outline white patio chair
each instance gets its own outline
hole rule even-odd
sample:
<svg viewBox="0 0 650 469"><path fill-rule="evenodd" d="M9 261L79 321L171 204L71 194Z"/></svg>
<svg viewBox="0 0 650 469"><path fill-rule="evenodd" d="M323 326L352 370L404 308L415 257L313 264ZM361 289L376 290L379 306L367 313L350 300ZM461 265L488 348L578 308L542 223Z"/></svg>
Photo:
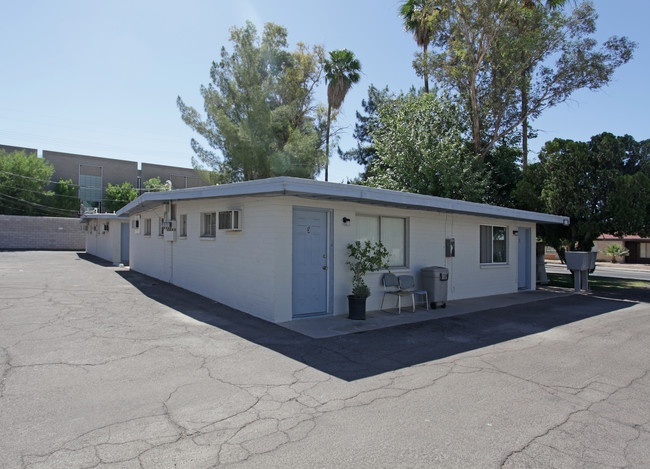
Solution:
<svg viewBox="0 0 650 469"><path fill-rule="evenodd" d="M398 278L398 283L400 291L410 292L414 295L413 298L413 306L415 311L415 295L419 295L424 297L426 308L428 312L429 308L428 293L426 290L420 290L416 289L414 277L411 275L400 275Z"/></svg>
<svg viewBox="0 0 650 469"><path fill-rule="evenodd" d="M413 312L415 311L415 300L413 292L400 289L399 285L399 281L396 275L390 273L386 273L382 279L382 283L384 288L381 306L380 310L384 311L383 306L386 295L392 295L397 297L398 314L402 314L401 313L402 302L401 301L403 297L411 297Z"/></svg>

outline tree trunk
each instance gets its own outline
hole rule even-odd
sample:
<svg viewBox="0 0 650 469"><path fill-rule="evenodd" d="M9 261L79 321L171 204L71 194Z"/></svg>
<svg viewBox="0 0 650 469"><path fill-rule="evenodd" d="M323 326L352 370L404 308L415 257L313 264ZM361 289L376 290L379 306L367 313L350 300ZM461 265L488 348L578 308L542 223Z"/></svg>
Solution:
<svg viewBox="0 0 650 469"><path fill-rule="evenodd" d="M325 181L328 181L328 175L329 155L329 144L330 134L331 112L331 106L329 103L328 105L327 119L326 132L326 150L325 173Z"/></svg>
<svg viewBox="0 0 650 469"><path fill-rule="evenodd" d="M472 132L474 152L477 158L482 158L481 147L480 121L479 110L476 88L473 78L470 82L470 96L471 116Z"/></svg>
<svg viewBox="0 0 650 469"><path fill-rule="evenodd" d="M522 126L522 169L525 173L527 166L528 147L527 143L528 123L527 115L528 111L528 90L527 83L524 83L521 90L522 98L522 115L523 119Z"/></svg>
<svg viewBox="0 0 650 469"><path fill-rule="evenodd" d="M427 44L425 43L423 47L424 67L424 91L425 93L429 93L428 75L428 67L427 48Z"/></svg>

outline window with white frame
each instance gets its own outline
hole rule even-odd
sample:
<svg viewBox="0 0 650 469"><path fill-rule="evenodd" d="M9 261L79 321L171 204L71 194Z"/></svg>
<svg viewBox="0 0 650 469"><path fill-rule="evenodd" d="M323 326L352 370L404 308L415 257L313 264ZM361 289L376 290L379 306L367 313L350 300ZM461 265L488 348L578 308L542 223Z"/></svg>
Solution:
<svg viewBox="0 0 650 469"><path fill-rule="evenodd" d="M180 214L180 228L180 236L182 237L186 237L187 235L187 216L186 214L182 214L181 216Z"/></svg>
<svg viewBox="0 0 650 469"><path fill-rule="evenodd" d="M144 235L147 236L151 236L151 218L146 218L144 221Z"/></svg>
<svg viewBox="0 0 650 469"><path fill-rule="evenodd" d="M390 267L399 267L407 265L406 258L407 247L406 242L406 219L397 217L372 216L366 215L356 215L357 236L357 240L374 242L381 241L388 251L390 256L388 263Z"/></svg>
<svg viewBox="0 0 650 469"><path fill-rule="evenodd" d="M201 237L214 238L216 235L216 212L211 212L207 213L201 213Z"/></svg>
<svg viewBox="0 0 650 469"><path fill-rule="evenodd" d="M503 226L480 225L480 264L502 264L507 263L507 228Z"/></svg>

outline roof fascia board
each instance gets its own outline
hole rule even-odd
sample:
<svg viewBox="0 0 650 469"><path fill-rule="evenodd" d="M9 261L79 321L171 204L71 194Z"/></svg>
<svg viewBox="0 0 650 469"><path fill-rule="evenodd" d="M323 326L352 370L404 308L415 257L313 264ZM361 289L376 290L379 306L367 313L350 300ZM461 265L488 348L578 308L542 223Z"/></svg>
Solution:
<svg viewBox="0 0 650 469"><path fill-rule="evenodd" d="M287 177L273 178L222 185L157 192L149 192L142 195L117 212L118 216L131 215L171 200L182 200L219 197L270 195L290 195L317 198L322 197L339 200L362 203L393 205L415 210L450 212L462 214L529 221L539 223L568 224L568 217L514 209L470 202L355 185L341 184Z"/></svg>

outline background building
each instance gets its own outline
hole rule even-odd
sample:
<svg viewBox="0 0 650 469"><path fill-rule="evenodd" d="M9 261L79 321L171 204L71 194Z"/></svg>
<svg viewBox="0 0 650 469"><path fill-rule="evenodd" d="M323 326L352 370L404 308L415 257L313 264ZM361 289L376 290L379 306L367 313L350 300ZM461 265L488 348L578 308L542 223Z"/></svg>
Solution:
<svg viewBox="0 0 650 469"><path fill-rule="evenodd" d="M79 198L84 207L95 208L102 212L102 202L109 183L113 185L121 185L127 181L140 191L143 191L144 184L147 180L158 177L163 183L170 179L173 189L189 188L210 185L202 179L199 173L189 168L142 163L140 170L137 162L108 158L44 150L43 158L47 160L54 166L55 171L52 181L71 180L73 184L79 186Z"/></svg>

